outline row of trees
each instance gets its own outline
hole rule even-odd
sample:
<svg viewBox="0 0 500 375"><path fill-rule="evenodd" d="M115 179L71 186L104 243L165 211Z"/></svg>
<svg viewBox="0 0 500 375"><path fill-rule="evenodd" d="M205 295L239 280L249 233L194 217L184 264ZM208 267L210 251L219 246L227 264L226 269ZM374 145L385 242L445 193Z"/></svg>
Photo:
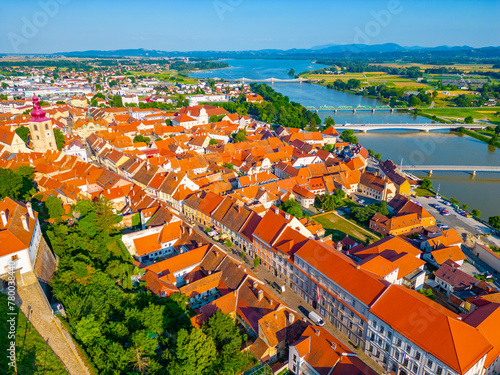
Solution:
<svg viewBox="0 0 500 375"><path fill-rule="evenodd" d="M193 328L190 321L191 309L187 306L188 297L177 292L166 298L161 298L144 291L142 286L133 285L131 276L140 273L134 266L131 258L121 241L117 226L120 218L113 213L112 204L105 198L96 202L80 201L72 208L77 221L71 225L59 224L50 227L47 233L51 246L60 259L58 271L51 283L54 296L64 304L71 333L85 350L99 374L135 374L139 373L162 374L235 374L248 364L250 358L240 353L240 347L245 337L240 335L231 317L220 312L213 315L201 329Z"/></svg>

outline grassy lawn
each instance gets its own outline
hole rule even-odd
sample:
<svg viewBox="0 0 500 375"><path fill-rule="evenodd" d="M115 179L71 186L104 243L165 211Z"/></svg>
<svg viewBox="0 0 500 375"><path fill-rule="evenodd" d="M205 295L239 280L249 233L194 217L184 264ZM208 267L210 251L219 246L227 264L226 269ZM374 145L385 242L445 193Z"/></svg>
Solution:
<svg viewBox="0 0 500 375"><path fill-rule="evenodd" d="M190 77L186 77L177 75L177 71L173 70L165 71L161 73L155 73L140 71L130 71L133 75L138 76L136 75L145 76L161 79L159 80L168 80L172 77L175 77L175 80L178 81L188 83L194 83L199 82L197 78Z"/></svg>
<svg viewBox="0 0 500 375"><path fill-rule="evenodd" d="M430 190L421 188L416 188L414 189L418 197L419 196L435 196L435 193Z"/></svg>
<svg viewBox="0 0 500 375"><path fill-rule="evenodd" d="M496 112L500 110L500 108L492 107L494 108L457 108L449 107L447 108L435 108L429 109L429 108L422 110L422 114L423 113L430 115L435 115L446 118L451 119L463 119L466 117L471 116L475 119L480 120L488 120L494 122L500 122L500 117L496 116Z"/></svg>
<svg viewBox="0 0 500 375"><path fill-rule="evenodd" d="M61 362L29 322L26 326L27 320L25 316L16 306L17 317L15 341L16 345L17 373L22 375L41 374L68 374ZM10 318L6 295L0 294L0 314L2 321L0 325L0 346L2 355L0 357L0 366L2 374L15 374L14 368L8 365L7 351L10 341L8 334L10 326L6 319ZM25 326L27 329L26 338L24 341L25 331Z"/></svg>
<svg viewBox="0 0 500 375"><path fill-rule="evenodd" d="M337 241L345 237L346 234L355 239L366 244L367 241L371 243L379 239L376 235L368 231L357 226L348 220L332 212L329 213L323 214L312 217L312 219L321 224L325 229L326 235L332 234L333 241Z"/></svg>

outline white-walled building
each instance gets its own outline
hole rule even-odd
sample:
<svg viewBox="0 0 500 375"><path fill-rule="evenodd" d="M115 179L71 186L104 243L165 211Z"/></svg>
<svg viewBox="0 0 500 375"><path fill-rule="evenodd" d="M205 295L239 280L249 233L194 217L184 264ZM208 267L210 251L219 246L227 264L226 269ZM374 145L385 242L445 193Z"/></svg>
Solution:
<svg viewBox="0 0 500 375"><path fill-rule="evenodd" d="M398 375L482 375L486 357L492 349L492 345L488 341L478 330L462 321L462 318L417 292L398 285L391 285L372 306L369 313L367 336L365 351L369 356L389 372Z"/></svg>
<svg viewBox="0 0 500 375"><path fill-rule="evenodd" d="M22 277L25 273L33 271L42 235L40 225L37 218L38 214L31 206L31 203L24 204L16 201L8 197L0 201L0 278L5 279L9 276L9 271L15 275L17 282L22 285L23 281Z"/></svg>

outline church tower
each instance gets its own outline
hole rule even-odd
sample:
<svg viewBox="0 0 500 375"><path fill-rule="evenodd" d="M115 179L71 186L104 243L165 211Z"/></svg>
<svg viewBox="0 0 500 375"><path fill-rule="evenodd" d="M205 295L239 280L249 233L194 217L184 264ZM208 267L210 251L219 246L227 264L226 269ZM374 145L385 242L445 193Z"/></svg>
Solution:
<svg viewBox="0 0 500 375"><path fill-rule="evenodd" d="M32 99L33 103L33 109L31 112L31 120L29 124L31 139L33 146L33 151L43 153L49 150L57 150L57 146L51 120L46 117L46 112L41 107L38 97L35 94Z"/></svg>

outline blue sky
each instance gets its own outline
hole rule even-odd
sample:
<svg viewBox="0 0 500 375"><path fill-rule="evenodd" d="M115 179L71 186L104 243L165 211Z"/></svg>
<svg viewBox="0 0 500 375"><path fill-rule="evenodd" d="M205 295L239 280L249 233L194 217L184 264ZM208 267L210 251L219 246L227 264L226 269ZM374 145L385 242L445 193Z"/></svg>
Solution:
<svg viewBox="0 0 500 375"><path fill-rule="evenodd" d="M95 49L106 50L132 48L185 51L190 50L228 50L309 48L316 45L361 43L376 44L392 42L405 46L471 45L476 47L500 45L500 28L498 20L500 1L488 0L375 0L331 1L309 0L162 0L158 1L100 0L0 0L0 53L46 53Z"/></svg>

